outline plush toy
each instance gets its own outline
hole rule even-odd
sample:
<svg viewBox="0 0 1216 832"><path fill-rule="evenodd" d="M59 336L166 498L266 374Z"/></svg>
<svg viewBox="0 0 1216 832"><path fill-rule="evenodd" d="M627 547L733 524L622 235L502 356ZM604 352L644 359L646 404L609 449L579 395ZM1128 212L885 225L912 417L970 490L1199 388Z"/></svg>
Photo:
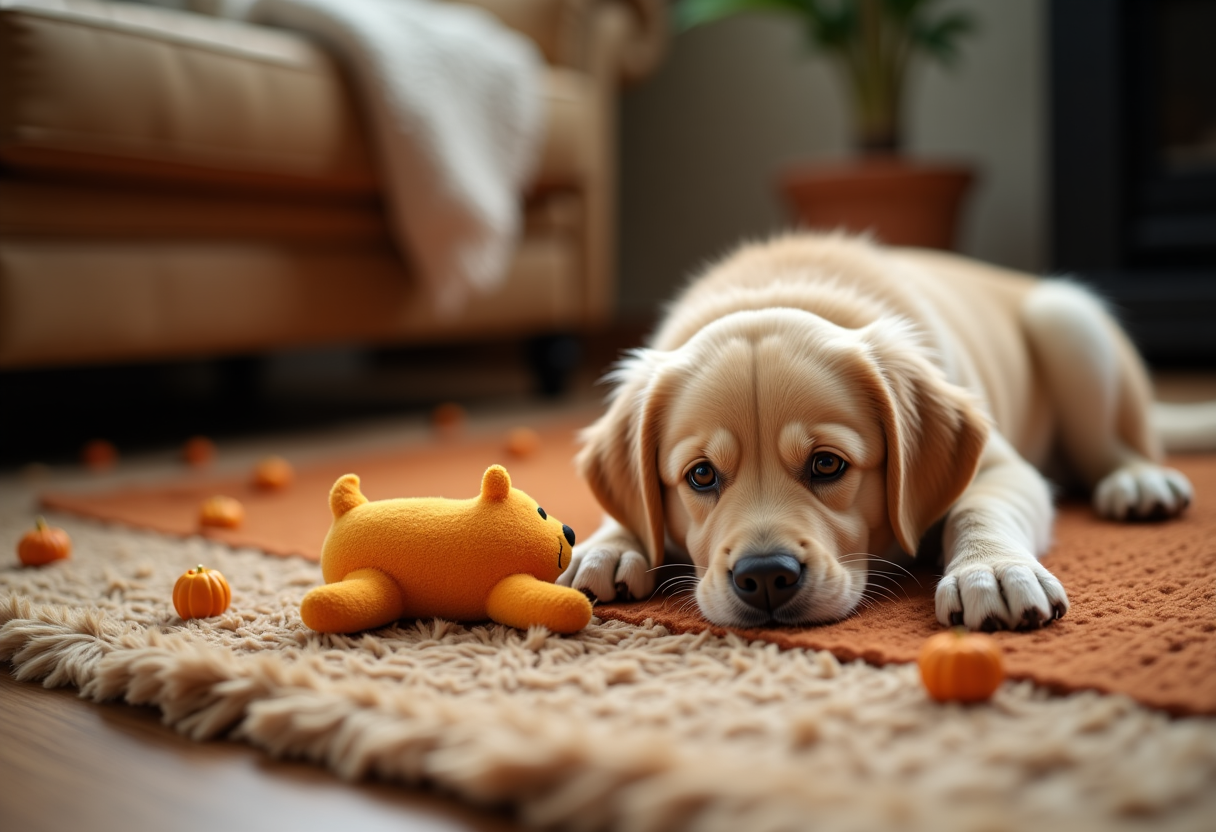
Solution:
<svg viewBox="0 0 1216 832"><path fill-rule="evenodd" d="M341 476L332 488L329 500L334 519L322 548L321 565L326 585L309 590L300 605L303 623L320 632L351 632L385 625L400 618L437 617L467 621L488 619L522 629L538 623L558 633L573 633L589 623L592 605L582 592L552 583L570 563L575 532L551 516L523 491L513 488L507 470L495 464L484 473L479 496L471 499L413 498L370 501L359 491L360 480L354 473Z"/></svg>

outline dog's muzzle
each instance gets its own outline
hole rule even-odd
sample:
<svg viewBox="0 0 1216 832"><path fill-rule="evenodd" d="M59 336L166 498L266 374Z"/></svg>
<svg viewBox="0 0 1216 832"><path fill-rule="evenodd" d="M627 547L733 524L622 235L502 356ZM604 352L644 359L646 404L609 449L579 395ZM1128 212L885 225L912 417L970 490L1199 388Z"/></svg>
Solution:
<svg viewBox="0 0 1216 832"><path fill-rule="evenodd" d="M759 610L771 613L798 593L803 580L804 566L790 554L767 554L741 558L730 573L731 585L736 595L749 605Z"/></svg>

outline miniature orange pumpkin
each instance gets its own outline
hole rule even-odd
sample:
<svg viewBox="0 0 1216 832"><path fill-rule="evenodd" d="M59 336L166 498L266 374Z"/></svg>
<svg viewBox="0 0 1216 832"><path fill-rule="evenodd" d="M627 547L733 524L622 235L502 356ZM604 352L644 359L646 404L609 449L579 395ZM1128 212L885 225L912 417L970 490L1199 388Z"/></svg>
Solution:
<svg viewBox="0 0 1216 832"><path fill-rule="evenodd" d="M118 457L118 452L115 444L103 439L95 439L86 443L81 450L81 459L85 466L95 471L102 471L110 469L116 464Z"/></svg>
<svg viewBox="0 0 1216 832"><path fill-rule="evenodd" d="M230 585L221 572L200 565L193 569L189 570L177 579L173 592L173 603L180 617L184 619L210 617L222 614L228 608L231 598Z"/></svg>
<svg viewBox="0 0 1216 832"><path fill-rule="evenodd" d="M182 456L185 462L191 466L200 467L210 464L216 456L216 446L212 440L204 436L195 436L186 441L182 449Z"/></svg>
<svg viewBox="0 0 1216 832"><path fill-rule="evenodd" d="M511 429L507 435L505 443L505 449L512 457L523 458L531 456L537 452L541 445L541 437L536 431L528 427L521 426Z"/></svg>
<svg viewBox="0 0 1216 832"><path fill-rule="evenodd" d="M452 435L459 432L463 427L467 418L466 410L459 404L454 402L446 402L436 406L431 413L431 421L434 429L442 435Z"/></svg>
<svg viewBox="0 0 1216 832"><path fill-rule="evenodd" d="M953 701L967 703L984 701L991 697L1004 679L1003 661L1000 647L994 639L982 633L972 633L960 628L937 634L926 640L919 654L918 663L923 683L931 696L939 702Z"/></svg>
<svg viewBox="0 0 1216 832"><path fill-rule="evenodd" d="M255 486L262 489L275 490L284 488L290 484L294 477L294 470L290 463L282 457L272 456L260 460L254 468L252 480Z"/></svg>
<svg viewBox="0 0 1216 832"><path fill-rule="evenodd" d="M18 557L23 564L29 566L41 565L70 557L71 551L71 541L69 536L63 529L49 526L42 517L36 517L36 528L28 532L19 540L17 549Z"/></svg>
<svg viewBox="0 0 1216 832"><path fill-rule="evenodd" d="M242 524L244 517L244 508L238 500L226 496L218 495L205 499L200 508L200 525L227 528L236 528Z"/></svg>

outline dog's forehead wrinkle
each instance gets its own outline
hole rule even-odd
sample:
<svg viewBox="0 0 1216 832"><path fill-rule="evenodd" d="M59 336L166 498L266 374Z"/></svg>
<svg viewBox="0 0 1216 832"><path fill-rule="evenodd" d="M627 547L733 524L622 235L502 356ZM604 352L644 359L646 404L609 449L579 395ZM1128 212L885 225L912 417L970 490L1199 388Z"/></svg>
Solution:
<svg viewBox="0 0 1216 832"><path fill-rule="evenodd" d="M739 444L734 435L728 430L724 428L719 428L713 431L705 445L705 454L711 459L730 471L737 470L739 457Z"/></svg>
<svg viewBox="0 0 1216 832"><path fill-rule="evenodd" d="M719 427L680 436L669 442L670 450L663 457L664 467L662 473L666 482L674 482L681 477L685 468L693 461L704 458L716 467L723 476L731 477L738 470L740 454L739 444L732 432L725 428Z"/></svg>
<svg viewBox="0 0 1216 832"><path fill-rule="evenodd" d="M844 425L859 430L865 430L857 421L871 412L870 403L855 380L857 374L856 361L846 361L840 364L796 357L776 358L760 362L759 392L757 409L768 432L765 441L786 452L797 446L794 425L801 425L803 435L815 440L824 425Z"/></svg>
<svg viewBox="0 0 1216 832"><path fill-rule="evenodd" d="M784 462L789 466L798 465L808 457L814 448L815 440L805 424L799 421L792 421L782 427L778 439L778 452Z"/></svg>

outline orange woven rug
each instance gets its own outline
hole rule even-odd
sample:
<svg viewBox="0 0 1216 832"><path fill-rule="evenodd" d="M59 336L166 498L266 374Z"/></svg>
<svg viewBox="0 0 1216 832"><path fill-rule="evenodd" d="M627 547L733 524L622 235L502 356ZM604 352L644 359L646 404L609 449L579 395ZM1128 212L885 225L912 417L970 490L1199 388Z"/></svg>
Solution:
<svg viewBox="0 0 1216 832"><path fill-rule="evenodd" d="M1195 484L1199 499L1183 519L1166 523L1126 525L1100 521L1082 504L1061 507L1055 546L1045 562L1066 586L1073 607L1067 617L1038 632L996 634L1006 653L1008 673L1062 692L1089 689L1130 695L1144 704L1178 714L1216 714L1216 456L1192 456L1173 460ZM99 492L45 494L43 502L49 508L176 535L198 534L197 506L206 497L222 492L243 501L248 515L242 529L207 533L232 545L251 546L275 554L316 558L329 524L327 493L336 477L349 471L361 475L364 493L371 499L405 496L475 496L485 467L499 461L508 467L515 483L585 538L599 524L600 512L587 488L574 474L575 431L591 418L584 414L538 426L544 438L537 453L521 458L506 454L502 433L490 432L403 446L372 455L313 464L301 470L291 488L278 493L258 493L241 477L210 479L195 475L166 485ZM894 597L876 591L873 604L841 623L808 628L772 628L743 631L743 635L788 647L828 649L844 660L859 658L874 664L914 661L922 640L940 629L934 617L932 595L935 576L928 569L891 587ZM597 615L629 622L652 619L676 632L714 630L685 599L659 596L643 603L599 605Z"/></svg>

